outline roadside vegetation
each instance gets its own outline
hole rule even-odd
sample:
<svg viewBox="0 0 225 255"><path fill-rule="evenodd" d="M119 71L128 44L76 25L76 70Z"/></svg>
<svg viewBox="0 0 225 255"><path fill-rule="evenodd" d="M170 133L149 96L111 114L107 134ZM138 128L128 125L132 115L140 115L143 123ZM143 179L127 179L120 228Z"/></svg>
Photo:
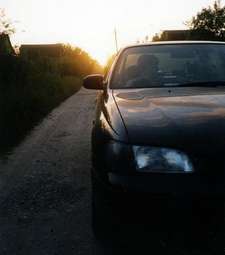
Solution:
<svg viewBox="0 0 225 255"><path fill-rule="evenodd" d="M83 77L88 74L98 72L102 72L101 66L84 51L79 48L74 48L68 45L56 45L61 54L55 53L48 54L48 45L46 52L36 49L29 51L25 49L16 55L10 49L11 45L7 45L10 32L13 31L10 23L1 12L0 19L0 142L0 150L14 143L20 139L39 121L64 100L79 90L81 86Z"/></svg>

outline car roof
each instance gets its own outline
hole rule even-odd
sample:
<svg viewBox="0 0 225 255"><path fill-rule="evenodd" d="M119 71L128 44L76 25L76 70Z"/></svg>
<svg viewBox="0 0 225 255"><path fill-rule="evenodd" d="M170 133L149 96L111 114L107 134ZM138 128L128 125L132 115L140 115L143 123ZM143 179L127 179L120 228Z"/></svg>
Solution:
<svg viewBox="0 0 225 255"><path fill-rule="evenodd" d="M158 42L152 42L146 43L132 44L125 47L122 49L125 49L133 47L151 46L154 45L174 45L191 44L212 44L225 45L225 42L217 41L162 41Z"/></svg>

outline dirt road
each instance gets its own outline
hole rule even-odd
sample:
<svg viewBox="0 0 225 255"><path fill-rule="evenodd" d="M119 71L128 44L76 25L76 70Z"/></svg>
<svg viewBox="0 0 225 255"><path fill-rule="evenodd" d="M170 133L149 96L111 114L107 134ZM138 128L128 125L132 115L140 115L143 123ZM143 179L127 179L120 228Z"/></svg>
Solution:
<svg viewBox="0 0 225 255"><path fill-rule="evenodd" d="M185 242L184 233L180 232L174 236L165 232L162 238L156 231L152 236L138 232L138 228L129 225L125 234L119 240L106 243L97 242L93 236L91 228L91 213L90 200L91 196L90 179L90 135L95 103L96 93L82 90L73 96L52 112L40 125L36 127L20 146L16 148L6 157L2 157L0 161L0 255L47 255L82 254L86 255L93 254L127 254L135 250L140 252L143 244L147 255L147 248L154 254L170 254L171 248L174 254L190 254L190 250ZM212 254L206 244L203 254ZM173 240L172 244L168 244L168 240ZM201 254L193 250L193 254ZM139 242L136 236L140 237Z"/></svg>
<svg viewBox="0 0 225 255"><path fill-rule="evenodd" d="M34 130L20 146L15 149L9 157L1 160L0 167L1 176L0 185L0 254L35 254L39 255L44 254L92 254L92 246L93 238L91 230L90 217L90 181L89 177L90 163L90 134L96 93L80 91L60 106Z"/></svg>

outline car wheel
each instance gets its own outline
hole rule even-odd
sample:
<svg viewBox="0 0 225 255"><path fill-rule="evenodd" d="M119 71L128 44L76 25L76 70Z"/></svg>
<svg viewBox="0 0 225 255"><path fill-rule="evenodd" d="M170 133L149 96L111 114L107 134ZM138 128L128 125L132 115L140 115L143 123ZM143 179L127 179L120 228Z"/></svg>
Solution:
<svg viewBox="0 0 225 255"><path fill-rule="evenodd" d="M94 234L97 239L104 239L108 238L112 235L113 231L113 214L112 195L110 191L105 188L101 182L92 174L92 226Z"/></svg>

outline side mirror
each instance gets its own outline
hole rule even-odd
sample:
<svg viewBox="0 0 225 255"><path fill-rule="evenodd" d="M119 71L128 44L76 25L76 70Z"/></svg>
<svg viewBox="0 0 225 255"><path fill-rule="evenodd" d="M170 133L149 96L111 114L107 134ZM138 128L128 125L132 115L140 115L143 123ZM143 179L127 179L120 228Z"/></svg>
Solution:
<svg viewBox="0 0 225 255"><path fill-rule="evenodd" d="M90 75L86 76L83 80L83 87L87 88L85 89L99 90L103 90L103 75L97 74L93 74L95 75Z"/></svg>

